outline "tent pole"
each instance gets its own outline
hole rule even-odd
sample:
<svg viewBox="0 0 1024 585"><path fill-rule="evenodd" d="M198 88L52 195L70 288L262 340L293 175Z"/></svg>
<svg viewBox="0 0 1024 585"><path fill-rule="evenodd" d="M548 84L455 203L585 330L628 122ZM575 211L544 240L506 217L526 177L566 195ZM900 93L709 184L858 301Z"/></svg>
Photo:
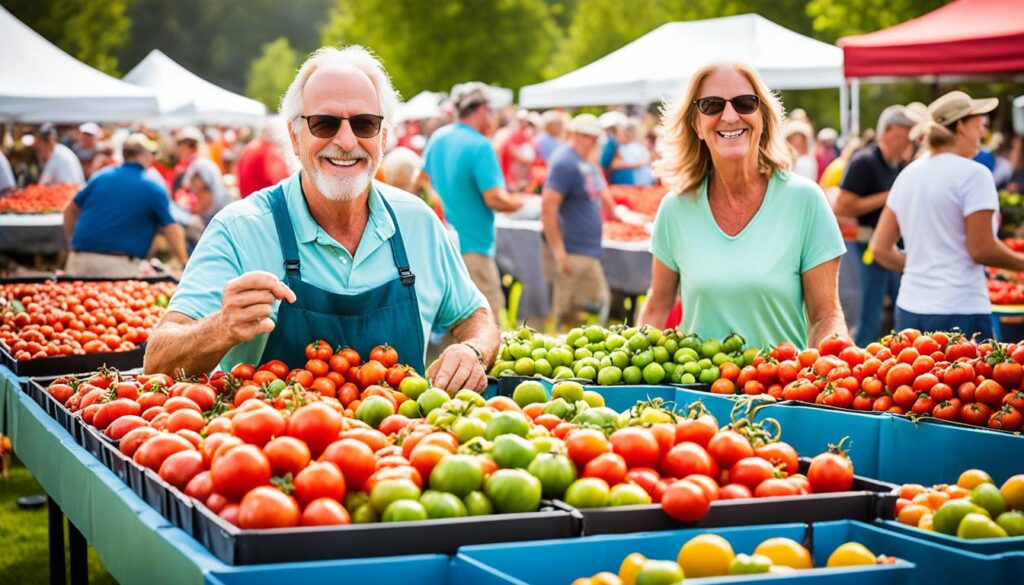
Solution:
<svg viewBox="0 0 1024 585"><path fill-rule="evenodd" d="M851 133L858 136L860 132L860 99L860 80L854 77L851 81L851 94L850 98L851 104L851 120L850 124L851 128Z"/></svg>
<svg viewBox="0 0 1024 585"><path fill-rule="evenodd" d="M839 89L840 124L841 136L845 139L849 138L850 132L849 91L849 86L848 81L844 79Z"/></svg>

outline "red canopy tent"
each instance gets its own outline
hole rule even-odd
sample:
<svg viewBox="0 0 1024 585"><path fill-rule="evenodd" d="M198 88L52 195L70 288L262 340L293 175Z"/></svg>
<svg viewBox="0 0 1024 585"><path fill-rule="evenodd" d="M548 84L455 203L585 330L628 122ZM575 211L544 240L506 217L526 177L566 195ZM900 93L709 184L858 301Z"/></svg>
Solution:
<svg viewBox="0 0 1024 585"><path fill-rule="evenodd" d="M844 73L847 78L906 76L981 75L1021 73L1024 69L1024 0L957 0L924 15L877 32L842 38L838 43L844 52Z"/></svg>

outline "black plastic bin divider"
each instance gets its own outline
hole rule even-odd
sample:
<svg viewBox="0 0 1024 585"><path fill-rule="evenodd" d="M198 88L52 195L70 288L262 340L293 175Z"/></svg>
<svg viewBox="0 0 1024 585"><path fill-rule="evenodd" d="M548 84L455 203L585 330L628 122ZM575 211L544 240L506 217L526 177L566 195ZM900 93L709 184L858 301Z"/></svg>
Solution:
<svg viewBox="0 0 1024 585"><path fill-rule="evenodd" d="M105 365L121 370L141 368L145 349L145 343L136 349L126 352L108 352L78 355L48 357L18 362L4 347L0 346L0 361L19 377L39 377L63 375L72 373L94 371ZM136 278L72 277L54 277L25 277L0 279L0 285L9 284L31 284L49 282L72 282L76 281L89 282L133 281L142 281L150 283L169 282L178 283L177 279L170 276L140 277Z"/></svg>
<svg viewBox="0 0 1024 585"><path fill-rule="evenodd" d="M103 444L103 455L100 461L117 476L122 481L127 485L129 482L129 467L136 464L131 459L126 456L120 451L118 442L105 440Z"/></svg>
<svg viewBox="0 0 1024 585"><path fill-rule="evenodd" d="M104 448L104 440L102 437L102 432L88 424L83 421L81 425L83 441L83 445L88 452L98 459L102 461Z"/></svg>
<svg viewBox="0 0 1024 585"><path fill-rule="evenodd" d="M242 530L220 518L201 503L193 499L194 521L194 537L225 563L236 565L246 565L418 554L441 554L454 555L459 547L467 545L564 538L579 536L580 517L562 504L543 502L539 512L428 520L424 521L258 530Z"/></svg>
<svg viewBox="0 0 1024 585"><path fill-rule="evenodd" d="M149 469L143 469L142 474L143 489L142 498L147 504L166 518L170 519L167 488L168 486L155 472Z"/></svg>
<svg viewBox="0 0 1024 585"><path fill-rule="evenodd" d="M181 491L171 485L164 483L166 494L167 518L175 525L191 536L194 534L195 515L194 510L193 499L187 496Z"/></svg>
<svg viewBox="0 0 1024 585"><path fill-rule="evenodd" d="M886 482L855 476L851 491L785 497L757 498L714 501L707 515L698 523L678 522L667 515L659 504L583 509L578 510L582 516L582 536L668 530L694 527L707 528L761 524L772 524L798 522L807 523L837 520L855 520L871 522L880 517L890 517L896 503L898 487ZM801 461L801 472L806 473L810 460L804 457Z"/></svg>
<svg viewBox="0 0 1024 585"><path fill-rule="evenodd" d="M44 411L69 433L77 444L83 446L82 422L80 418L71 413L55 398L50 395L46 388L55 377L48 377L43 379L32 378L25 383L24 390Z"/></svg>
<svg viewBox="0 0 1024 585"><path fill-rule="evenodd" d="M127 461L126 474L127 478L126 483L133 492L141 498L145 500L146 487L145 474L146 469L137 464L133 461Z"/></svg>

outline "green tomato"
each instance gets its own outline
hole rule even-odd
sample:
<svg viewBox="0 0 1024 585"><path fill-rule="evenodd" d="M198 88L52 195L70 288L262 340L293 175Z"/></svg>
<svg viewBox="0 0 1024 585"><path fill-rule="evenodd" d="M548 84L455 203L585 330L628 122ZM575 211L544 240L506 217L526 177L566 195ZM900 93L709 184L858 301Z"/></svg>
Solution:
<svg viewBox="0 0 1024 585"><path fill-rule="evenodd" d="M513 369L516 374L524 376L532 376L535 372L535 363L533 359L528 357L524 357L517 360Z"/></svg>
<svg viewBox="0 0 1024 585"><path fill-rule="evenodd" d="M557 366L553 371L552 375L553 379L560 380L568 380L574 376L574 372L569 368L565 366Z"/></svg>
<svg viewBox="0 0 1024 585"><path fill-rule="evenodd" d="M425 378L418 376L410 376L403 379L402 380L399 385L399 389L404 395L413 400L415 400L429 388L429 383Z"/></svg>
<svg viewBox="0 0 1024 585"><path fill-rule="evenodd" d="M522 413L514 411L502 411L495 415L488 424L485 433L485 438L490 441L503 434L513 434L525 437L528 433L530 429L530 424L526 417Z"/></svg>
<svg viewBox="0 0 1024 585"><path fill-rule="evenodd" d="M631 360L631 364L642 369L649 364L654 362L654 354L650 349L646 349L634 354Z"/></svg>
<svg viewBox="0 0 1024 585"><path fill-rule="evenodd" d="M488 497L481 491L473 491L462 499L469 516L476 516L489 515L494 513L494 508L492 503Z"/></svg>
<svg viewBox="0 0 1024 585"><path fill-rule="evenodd" d="M568 381L555 384L552 389L552 398L563 398L570 403L583 399L584 389L582 385L577 382Z"/></svg>
<svg viewBox="0 0 1024 585"><path fill-rule="evenodd" d="M566 448L563 440L552 436L548 435L546 436L540 436L532 438L531 440L534 445L538 455L544 453L565 453Z"/></svg>
<svg viewBox="0 0 1024 585"><path fill-rule="evenodd" d="M540 480L523 469L499 469L490 475L485 482L484 492L494 505L498 513L520 513L536 511L540 503L542 488Z"/></svg>
<svg viewBox="0 0 1024 585"><path fill-rule="evenodd" d="M588 349L584 347L579 347L574 352L574 360L581 360L588 357L592 357L593 353Z"/></svg>
<svg viewBox="0 0 1024 585"><path fill-rule="evenodd" d="M659 329L651 327L647 329L646 336L650 345L654 346L659 344L664 336L663 332Z"/></svg>
<svg viewBox="0 0 1024 585"><path fill-rule="evenodd" d="M569 485L565 492L565 502L569 505L576 508L594 508L607 507L610 503L611 491L604 479L589 477L578 479Z"/></svg>
<svg viewBox="0 0 1024 585"><path fill-rule="evenodd" d="M549 400L547 389L538 381L530 380L519 383L513 393L513 399L521 408L533 403L543 403Z"/></svg>
<svg viewBox="0 0 1024 585"><path fill-rule="evenodd" d="M703 358L698 360L697 364L701 370L710 368L714 366L713 362L708 358Z"/></svg>
<svg viewBox="0 0 1024 585"><path fill-rule="evenodd" d="M355 414L357 419L369 425L374 428L377 428L383 419L395 413L395 408L391 401L381 396L376 395L372 395L363 400L357 409Z"/></svg>
<svg viewBox="0 0 1024 585"><path fill-rule="evenodd" d="M674 361L679 364L685 364L685 363L699 360L700 358L696 351L691 348L684 347L679 349L674 353L673 358Z"/></svg>
<svg viewBox="0 0 1024 585"><path fill-rule="evenodd" d="M725 363L732 361L731 356L725 353L720 352L716 354L712 357L712 363L716 366L720 366Z"/></svg>
<svg viewBox="0 0 1024 585"><path fill-rule="evenodd" d="M650 342L645 335L636 334L628 338L627 347L635 353L645 350L650 346Z"/></svg>
<svg viewBox="0 0 1024 585"><path fill-rule="evenodd" d="M496 437L493 441L493 445L490 454L494 461L502 468L526 468L536 456L536 449L532 442L520 436L511 434L507 434Z"/></svg>
<svg viewBox="0 0 1024 585"><path fill-rule="evenodd" d="M622 381L623 373L618 367L612 366L604 367L598 372L597 379L597 383L602 386L608 386L618 384Z"/></svg>
<svg viewBox="0 0 1024 585"><path fill-rule="evenodd" d="M605 356L600 359L598 371L605 368L610 367L613 365L610 357Z"/></svg>
<svg viewBox="0 0 1024 585"><path fill-rule="evenodd" d="M464 443L475 437L485 436L487 424L478 418L464 417L458 417L451 426L451 431L454 432L460 444Z"/></svg>
<svg viewBox="0 0 1024 585"><path fill-rule="evenodd" d="M362 491L349 491L346 495L343 501L344 507L348 510L354 510L364 504L369 504L369 494Z"/></svg>
<svg viewBox="0 0 1024 585"><path fill-rule="evenodd" d="M640 505L646 505L652 502L651 496L642 488L636 484L628 483L621 483L612 488L610 494L610 506Z"/></svg>
<svg viewBox="0 0 1024 585"><path fill-rule="evenodd" d="M680 378L679 382L680 384L689 385L696 384L697 382L696 377L692 374L688 373L684 373Z"/></svg>
<svg viewBox="0 0 1024 585"><path fill-rule="evenodd" d="M571 404L563 398L559 397L554 399L546 405L543 411L544 414L551 414L559 418L564 419L569 415L572 409Z"/></svg>
<svg viewBox="0 0 1024 585"><path fill-rule="evenodd" d="M368 501L367 502L356 507L352 508L346 507L346 509L352 509L351 520L353 524L362 524L375 523L380 520L378 513L373 508Z"/></svg>
<svg viewBox="0 0 1024 585"><path fill-rule="evenodd" d="M740 335L734 332L733 332L723 340L721 351L728 353L736 353L741 351L746 342L746 340Z"/></svg>
<svg viewBox="0 0 1024 585"><path fill-rule="evenodd" d="M627 342L626 338L621 335L617 334L610 334L605 341L606 348L610 350L614 350L623 347Z"/></svg>
<svg viewBox="0 0 1024 585"><path fill-rule="evenodd" d="M649 407L643 409L640 418L641 422L647 425L652 425L658 423L664 423L673 422L672 416L667 412L658 408Z"/></svg>
<svg viewBox="0 0 1024 585"><path fill-rule="evenodd" d="M553 368L547 360L542 358L535 362L535 375L541 376L548 377L553 373Z"/></svg>
<svg viewBox="0 0 1024 585"><path fill-rule="evenodd" d="M667 349L661 346L657 346L652 349L653 358L656 363L660 364L664 364L670 360L670 355Z"/></svg>
<svg viewBox="0 0 1024 585"><path fill-rule="evenodd" d="M610 353L611 364L623 370L630 365L630 355L625 351L621 350L617 350Z"/></svg>
<svg viewBox="0 0 1024 585"><path fill-rule="evenodd" d="M687 348L691 349L695 351L699 350L701 346L701 341L699 337L695 334L690 333L684 336L679 340L678 344L680 348Z"/></svg>
<svg viewBox="0 0 1024 585"><path fill-rule="evenodd" d="M597 371L595 367L590 365L587 365L580 368L576 373L577 377L591 381L595 380L597 375Z"/></svg>
<svg viewBox="0 0 1024 585"><path fill-rule="evenodd" d="M530 356L533 360L537 360L542 359L547 357L547 351L545 347L540 347L531 351Z"/></svg>
<svg viewBox="0 0 1024 585"><path fill-rule="evenodd" d="M464 401L464 402L473 404L478 407L485 406L486 400L476 391L469 389L462 389L457 392L454 399Z"/></svg>
<svg viewBox="0 0 1024 585"><path fill-rule="evenodd" d="M740 575L768 573L772 565L772 561L769 557L758 554L749 555L740 553L736 555L730 563L728 569L728 575Z"/></svg>
<svg viewBox="0 0 1024 585"><path fill-rule="evenodd" d="M591 407L605 407L605 401L603 397L600 393L593 391L588 390L584 392L583 400Z"/></svg>
<svg viewBox="0 0 1024 585"><path fill-rule="evenodd" d="M429 388L420 395L417 399L421 412L428 415L432 411L441 407L451 399L445 391L438 388Z"/></svg>
<svg viewBox="0 0 1024 585"><path fill-rule="evenodd" d="M516 343L508 346L509 353L512 360L518 360L526 357L530 355L531 349L529 345L522 343Z"/></svg>
<svg viewBox="0 0 1024 585"><path fill-rule="evenodd" d="M384 522L399 522L428 520L428 514L425 508L419 501L413 500L398 500L388 505L380 519Z"/></svg>
<svg viewBox="0 0 1024 585"><path fill-rule="evenodd" d="M479 462L474 456L457 454L443 457L434 467L429 476L429 485L431 489L454 494L459 497L463 497L475 490L479 489L483 481L483 470Z"/></svg>
<svg viewBox="0 0 1024 585"><path fill-rule="evenodd" d="M636 366L630 366L622 370L622 374L623 382L627 385L637 385L641 383L642 379L642 370Z"/></svg>
<svg viewBox="0 0 1024 585"><path fill-rule="evenodd" d="M701 344L700 349L700 353L703 358L710 358L722 351L722 345L718 340L712 339L708 339Z"/></svg>
<svg viewBox="0 0 1024 585"><path fill-rule="evenodd" d="M467 516L466 506L461 499L452 493L448 493L429 490L421 496L419 501L425 508L427 515L429 519L461 517Z"/></svg>
<svg viewBox="0 0 1024 585"><path fill-rule="evenodd" d="M384 479L377 482L371 491L370 496L370 504L375 512L379 513L383 513L388 506L392 503L399 500L417 500L421 494L419 487L409 479L399 478L394 479Z"/></svg>
<svg viewBox="0 0 1024 585"><path fill-rule="evenodd" d="M664 341L664 345L663 346L669 355L674 355L678 349L678 344L677 340L671 337L667 337Z"/></svg>
<svg viewBox="0 0 1024 585"><path fill-rule="evenodd" d="M658 363L654 362L649 364L644 368L642 373L644 381L648 384L653 385L661 383L664 379L666 374L664 368Z"/></svg>
<svg viewBox="0 0 1024 585"><path fill-rule="evenodd" d="M550 499L563 497L566 489L576 480L577 475L575 465L564 455L549 453L539 453L527 467L528 472L539 479L541 483L543 497Z"/></svg>
<svg viewBox="0 0 1024 585"><path fill-rule="evenodd" d="M692 361L684 363L680 366L684 373L694 376L698 376L703 369L697 361Z"/></svg>
<svg viewBox="0 0 1024 585"><path fill-rule="evenodd" d="M421 415L418 403L414 400L406 400L399 406L398 413L408 418L412 419L419 418Z"/></svg>
<svg viewBox="0 0 1024 585"><path fill-rule="evenodd" d="M469 415L472 418L478 419L488 424L493 418L497 412L497 411L489 407L483 407L472 410Z"/></svg>
<svg viewBox="0 0 1024 585"><path fill-rule="evenodd" d="M716 367L712 367L701 371L698 378L698 381L703 384L708 384L712 383L719 378L719 369Z"/></svg>
<svg viewBox="0 0 1024 585"><path fill-rule="evenodd" d="M667 378L671 378L672 374L679 368L678 364L670 361L663 364L662 365L665 371Z"/></svg>
<svg viewBox="0 0 1024 585"><path fill-rule="evenodd" d="M606 407L601 406L599 407L593 407L578 413L573 419L572 422L579 425L588 424L604 429L610 429L614 427L619 415L616 411Z"/></svg>
<svg viewBox="0 0 1024 585"><path fill-rule="evenodd" d="M606 337L606 333L603 327L596 325L592 325L584 328L584 336L592 343L603 341Z"/></svg>
<svg viewBox="0 0 1024 585"><path fill-rule="evenodd" d="M499 377L503 375L507 375L514 374L514 369L515 362L511 361L497 360L490 370L489 375L493 377Z"/></svg>
<svg viewBox="0 0 1024 585"><path fill-rule="evenodd" d="M673 585L684 581L684 573L680 565L673 561L649 560L645 560L636 575L635 580L635 585Z"/></svg>

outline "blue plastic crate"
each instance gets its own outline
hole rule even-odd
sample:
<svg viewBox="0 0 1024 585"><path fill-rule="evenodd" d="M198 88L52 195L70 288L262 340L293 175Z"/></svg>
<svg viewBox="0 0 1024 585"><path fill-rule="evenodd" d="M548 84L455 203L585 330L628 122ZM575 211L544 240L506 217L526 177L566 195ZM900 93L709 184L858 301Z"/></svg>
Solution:
<svg viewBox="0 0 1024 585"><path fill-rule="evenodd" d="M1024 472L1024 436L1003 432L949 425L927 421L915 422L903 417L892 416L881 419L879 446L879 466L877 478L894 483L918 483L928 485L954 482L964 470L974 468L986 470L998 485L1013 475Z"/></svg>
<svg viewBox="0 0 1024 585"><path fill-rule="evenodd" d="M923 530L892 520L879 520L879 524L887 529L915 538L924 540L965 551L985 555L997 555L1005 553L1024 553L1024 537L977 539L965 539L932 531Z"/></svg>
<svg viewBox="0 0 1024 585"><path fill-rule="evenodd" d="M676 386L674 399L680 408L684 408L691 403L700 400L707 409L718 421L720 426L724 426L730 421L733 408L740 399L749 398L744 395L730 395L714 394L704 389L688 388ZM765 397L766 402L771 401L770 397Z"/></svg>
<svg viewBox="0 0 1024 585"><path fill-rule="evenodd" d="M810 534L805 524L787 524L702 530L696 529L625 535L584 537L578 539L541 541L536 543L462 547L453 561L450 582L457 585L489 585L506 584L563 585L577 578L591 575L601 571L617 572L620 563L629 553L638 552L649 558L675 560L683 543L693 537L706 532L718 534L729 540L736 552L751 553L760 542L772 537L787 537L802 543L811 535L816 566L824 566L827 559L836 546L851 539L851 533L869 525L844 521L816 524ZM820 583L828 585L910 584L914 564L901 560L895 564L843 569L802 571L790 576L745 576L742 583ZM735 578L716 578L694 581L700 583L736 582Z"/></svg>
<svg viewBox="0 0 1024 585"><path fill-rule="evenodd" d="M606 406L620 412L624 411L634 406L637 402L657 398L665 402L675 401L675 389L667 386L643 385L619 385L611 386L585 385L584 389L596 392L604 398Z"/></svg>
<svg viewBox="0 0 1024 585"><path fill-rule="evenodd" d="M446 585L449 581L449 558L444 555L415 555L409 556L298 563L286 563L233 568L213 571L206 575L206 585L279 585L283 583L413 583L425 585Z"/></svg>

